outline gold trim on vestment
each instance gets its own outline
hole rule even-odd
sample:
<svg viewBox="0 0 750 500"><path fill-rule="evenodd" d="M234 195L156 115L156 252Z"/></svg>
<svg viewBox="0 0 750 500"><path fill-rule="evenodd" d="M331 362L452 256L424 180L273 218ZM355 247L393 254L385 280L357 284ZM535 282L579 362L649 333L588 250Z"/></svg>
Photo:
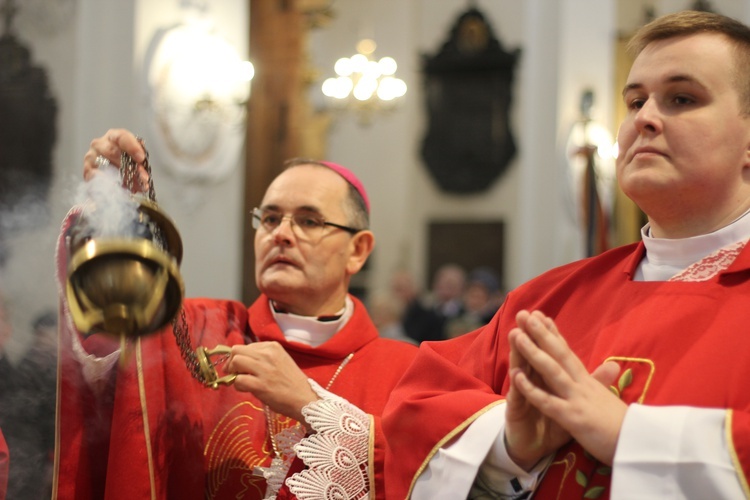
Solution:
<svg viewBox="0 0 750 500"><path fill-rule="evenodd" d="M733 411L732 409L728 409L726 413L725 422L725 432L727 444L732 462L736 471L742 488L746 498L750 498L750 485L748 484L748 480L743 469L734 445L732 429Z"/></svg>
<svg viewBox="0 0 750 500"><path fill-rule="evenodd" d="M647 391L653 378L655 371L655 365L653 361L649 359L643 358L624 357L618 356L611 356L606 358L603 363L605 363L608 361L628 361L641 363L645 363L651 367L648 377L644 385L643 390L636 403L641 404L643 403Z"/></svg>
<svg viewBox="0 0 750 500"><path fill-rule="evenodd" d="M148 415L143 368L141 348L141 337L136 338L136 351L137 371L139 394L142 413L146 451L148 462L149 479L150 483L151 495L152 500L157 500L156 494L155 475L150 435L150 428L148 419Z"/></svg>
<svg viewBox="0 0 750 500"><path fill-rule="evenodd" d="M561 480L558 489L556 500L560 499L563 492L563 488L566 480L568 476L575 466L576 461L577 457L575 453L570 452L566 454L565 458L549 464L548 469L553 465L561 464L565 464L565 469Z"/></svg>
<svg viewBox="0 0 750 500"><path fill-rule="evenodd" d="M367 414L370 422L370 427L368 449L368 463L367 467L369 487L369 493L368 498L372 499L376 499L376 489L374 465L375 443L375 420L373 415Z"/></svg>
<svg viewBox="0 0 750 500"><path fill-rule="evenodd" d="M494 402L481 409L460 424L438 442L432 449L414 475L406 498L410 498L415 485L418 477L422 474L433 457L447 442L451 440L477 419L479 417L497 405L506 403L506 399L501 399Z"/></svg>

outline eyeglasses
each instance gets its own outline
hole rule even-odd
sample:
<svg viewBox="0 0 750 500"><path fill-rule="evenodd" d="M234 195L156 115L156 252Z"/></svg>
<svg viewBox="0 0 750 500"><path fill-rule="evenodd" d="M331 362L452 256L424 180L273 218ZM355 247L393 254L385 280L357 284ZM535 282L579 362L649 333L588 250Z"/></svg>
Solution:
<svg viewBox="0 0 750 500"><path fill-rule="evenodd" d="M277 211L273 210L254 208L252 212L252 227L257 230L262 226L266 231L271 232L280 226L284 219L289 219L293 230L297 236L309 240L319 238L322 234L325 226L329 226L343 230L352 234L356 234L362 230L326 221L321 215L313 212L299 212L285 215Z"/></svg>

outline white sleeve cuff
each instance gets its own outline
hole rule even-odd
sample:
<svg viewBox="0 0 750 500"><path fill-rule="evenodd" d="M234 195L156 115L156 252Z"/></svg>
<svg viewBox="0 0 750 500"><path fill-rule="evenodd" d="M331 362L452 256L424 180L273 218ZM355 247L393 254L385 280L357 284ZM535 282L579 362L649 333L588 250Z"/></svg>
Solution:
<svg viewBox="0 0 750 500"><path fill-rule="evenodd" d="M506 404L500 404L491 408L477 418L455 441L439 450L430 461L426 469L418 478L412 493L412 499L439 499L472 498L488 495L495 498L513 498L535 487L549 460L544 460L532 472L526 472L515 464L508 455L504 445L505 414Z"/></svg>
<svg viewBox="0 0 750 500"><path fill-rule="evenodd" d="M729 454L724 431L726 410L676 406L649 406L633 404L628 408L619 437L613 467L612 498L660 499L665 498L744 498L744 494Z"/></svg>

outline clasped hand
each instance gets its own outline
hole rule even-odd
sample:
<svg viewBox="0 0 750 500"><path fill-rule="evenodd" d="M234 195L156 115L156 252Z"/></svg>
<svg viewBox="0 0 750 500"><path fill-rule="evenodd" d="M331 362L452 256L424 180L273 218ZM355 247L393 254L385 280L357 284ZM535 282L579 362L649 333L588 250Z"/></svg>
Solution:
<svg viewBox="0 0 750 500"><path fill-rule="evenodd" d="M510 348L509 370L510 386L507 396L506 427L506 444L509 455L519 467L529 470L544 457L553 453L571 439L575 439L583 448L603 463L612 465L618 438L627 407L609 388L617 378L621 367L615 362L606 362L589 373L583 363L570 348L552 320L540 312L520 311L516 317L517 327L510 331L508 337Z"/></svg>

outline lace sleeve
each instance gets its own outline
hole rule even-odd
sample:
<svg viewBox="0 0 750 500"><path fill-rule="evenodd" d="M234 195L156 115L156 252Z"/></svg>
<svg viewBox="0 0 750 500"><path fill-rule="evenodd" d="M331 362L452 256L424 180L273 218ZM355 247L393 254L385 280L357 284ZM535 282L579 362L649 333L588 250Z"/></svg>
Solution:
<svg viewBox="0 0 750 500"><path fill-rule="evenodd" d="M305 406L302 410L305 419L316 433L303 438L294 447L295 452L308 468L290 477L286 484L299 500L329 498L339 498L362 499L368 497L371 479L369 473L370 439L372 424L370 416L346 400L323 389L314 380L309 380L312 387L321 399Z"/></svg>

